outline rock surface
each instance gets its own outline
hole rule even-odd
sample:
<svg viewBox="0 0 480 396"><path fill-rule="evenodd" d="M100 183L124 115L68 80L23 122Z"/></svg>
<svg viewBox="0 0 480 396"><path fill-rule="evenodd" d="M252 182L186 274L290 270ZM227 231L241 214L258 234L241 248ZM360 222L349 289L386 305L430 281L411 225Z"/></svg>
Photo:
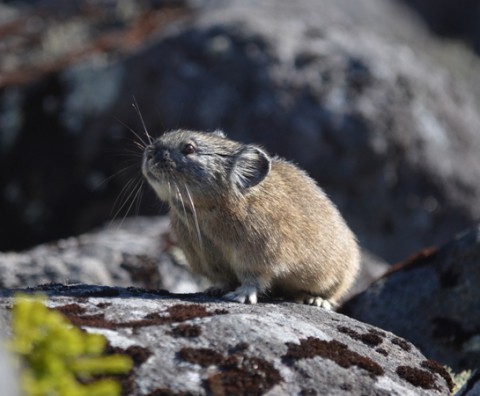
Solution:
<svg viewBox="0 0 480 396"><path fill-rule="evenodd" d="M75 286L51 285L28 290L49 294L48 304L66 315L73 323L89 332L101 333L108 338L112 351L126 353L132 356L135 362L135 371L123 378L124 392L129 395L227 395L247 394L254 395L330 394L341 395L363 394L387 396L430 395L449 395L449 376L441 366L425 357L410 343L392 334L336 313L309 306L265 301L255 306L230 303L209 299L202 295L174 295L131 288L124 289L82 285ZM11 290L2 290L0 301L0 313L6 318L11 302Z"/></svg>
<svg viewBox="0 0 480 396"><path fill-rule="evenodd" d="M136 286L151 289L167 289L173 292L195 292L206 286L206 282L191 274L184 265L185 261L175 259L180 253L170 238L169 221L168 217L158 217L154 218L137 218L111 224L103 228L91 233L39 246L20 253L0 253L0 288L24 287L53 282L69 284L74 283L89 283L113 286Z"/></svg>
<svg viewBox="0 0 480 396"><path fill-rule="evenodd" d="M148 127L157 134L168 128L187 127L202 129L223 128L232 138L263 143L268 150L298 162L317 178L339 206L366 248L389 262L399 260L423 246L442 241L479 218L480 136L477 131L480 120L473 95L457 75L451 75L431 53L434 46L408 15L394 3L381 0L305 0L217 1L173 2L183 9L182 16L143 36L135 28L145 27L141 19L121 20L118 25L127 27L117 45L101 46L49 69L32 81L5 83L0 91L1 126L6 132L1 135L0 172L0 250L82 232L105 221L120 191L131 182L123 161L110 153L132 147L124 139L130 134L115 117L141 131L140 122L131 107L131 96L136 95ZM56 36L62 49L61 37L72 38L79 30L90 39L99 28L80 13L78 18L64 19L67 34ZM141 213L155 213L158 208L151 196L146 200ZM443 55L449 59L464 59L459 51ZM101 182L119 171L119 177L106 184ZM135 15L148 15L147 9Z"/></svg>
<svg viewBox="0 0 480 396"><path fill-rule="evenodd" d="M342 312L363 322L369 323L392 332L409 340L428 356L457 371L476 368L480 366L480 261L480 226L465 233L449 243L437 249L427 249L398 266L394 267L389 273L377 281L364 292L358 295L344 305Z"/></svg>

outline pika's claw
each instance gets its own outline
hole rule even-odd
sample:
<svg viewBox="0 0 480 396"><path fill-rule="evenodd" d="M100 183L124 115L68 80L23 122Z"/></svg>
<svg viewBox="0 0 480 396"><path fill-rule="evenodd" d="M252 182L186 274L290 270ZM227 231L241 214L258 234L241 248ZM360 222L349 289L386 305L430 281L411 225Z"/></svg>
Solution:
<svg viewBox="0 0 480 396"><path fill-rule="evenodd" d="M311 305L321 307L327 310L332 310L332 304L329 300L321 298L322 297L306 294L304 294L299 296L294 300L298 303L302 303L304 304Z"/></svg>
<svg viewBox="0 0 480 396"><path fill-rule="evenodd" d="M224 296L225 299L236 302L242 303L257 304L257 289L255 286L247 285L242 285L232 292L228 293Z"/></svg>

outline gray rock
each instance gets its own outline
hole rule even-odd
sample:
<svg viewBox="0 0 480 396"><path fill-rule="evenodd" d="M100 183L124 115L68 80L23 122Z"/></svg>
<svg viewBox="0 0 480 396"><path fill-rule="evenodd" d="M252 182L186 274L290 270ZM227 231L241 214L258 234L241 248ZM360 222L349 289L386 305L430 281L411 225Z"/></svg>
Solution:
<svg viewBox="0 0 480 396"><path fill-rule="evenodd" d="M414 346L392 334L336 313L309 306L265 301L255 306L230 303L210 299L203 295L185 295L153 294L143 290L80 285L69 286L53 285L29 290L48 294L48 305L61 311L75 324L88 331L106 335L113 351L131 354L136 364L135 372L122 380L128 394L213 395L235 394L268 395L316 394L329 395L449 395L448 374L436 363L425 358ZM1 311L11 305L11 291L2 290L0 300Z"/></svg>
<svg viewBox="0 0 480 396"><path fill-rule="evenodd" d="M409 340L427 356L449 366L456 372L479 367L480 363L480 282L480 226L437 249L427 249L403 263L395 267L365 291L346 303L342 308L342 312L352 317L393 332Z"/></svg>
<svg viewBox="0 0 480 396"><path fill-rule="evenodd" d="M100 285L137 286L152 289L164 288L174 292L196 292L207 284L189 272L181 260L174 259L179 253L170 239L169 222L168 217L157 217L155 218L137 218L111 224L97 231L77 237L73 237L48 244L42 245L21 253L0 253L0 287L6 288L34 286L47 283L91 283Z"/></svg>

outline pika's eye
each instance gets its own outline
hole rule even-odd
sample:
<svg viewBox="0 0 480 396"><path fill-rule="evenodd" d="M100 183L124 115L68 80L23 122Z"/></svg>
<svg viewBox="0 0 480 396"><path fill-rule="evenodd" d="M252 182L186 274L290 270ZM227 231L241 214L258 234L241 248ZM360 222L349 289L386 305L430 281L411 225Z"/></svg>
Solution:
<svg viewBox="0 0 480 396"><path fill-rule="evenodd" d="M196 147L189 143L188 143L186 144L185 144L181 152L185 155L189 155L195 153L196 151Z"/></svg>
<svg viewBox="0 0 480 396"><path fill-rule="evenodd" d="M194 154L196 151L196 147L189 143L185 145L182 150L181 149L182 154L187 155Z"/></svg>

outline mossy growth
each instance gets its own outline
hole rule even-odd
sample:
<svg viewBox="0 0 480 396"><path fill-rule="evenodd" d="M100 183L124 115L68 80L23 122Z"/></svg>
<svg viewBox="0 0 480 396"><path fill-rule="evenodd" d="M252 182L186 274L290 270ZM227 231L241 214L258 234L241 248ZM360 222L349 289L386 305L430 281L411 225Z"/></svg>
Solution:
<svg viewBox="0 0 480 396"><path fill-rule="evenodd" d="M451 393L453 395L457 393L469 379L472 373L472 370L465 370L458 372L454 371L454 370L447 366L446 369L452 378L454 383L454 387Z"/></svg>
<svg viewBox="0 0 480 396"><path fill-rule="evenodd" d="M20 357L21 367L21 385L26 396L115 396L120 394L122 388L118 382L110 378L104 378L95 380L95 376L102 376L127 373L132 369L132 362L129 357L121 355L102 356L106 346L106 339L101 335L87 333L72 325L61 313L47 308L44 303L44 298L21 295L15 297L12 315L12 328L13 336L11 344L13 351Z"/></svg>

